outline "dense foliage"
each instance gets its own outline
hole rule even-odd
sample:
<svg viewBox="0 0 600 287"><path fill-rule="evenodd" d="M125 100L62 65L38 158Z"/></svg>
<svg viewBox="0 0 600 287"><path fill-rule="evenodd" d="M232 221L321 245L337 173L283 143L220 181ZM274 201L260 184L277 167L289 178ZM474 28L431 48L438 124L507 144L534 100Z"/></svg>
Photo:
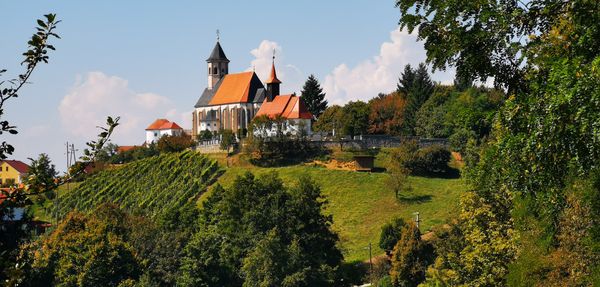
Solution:
<svg viewBox="0 0 600 287"><path fill-rule="evenodd" d="M310 178L300 177L298 182L291 186L285 186L280 178L272 172L256 178L250 172L236 179L230 188L216 187L208 199L204 202L200 217L200 228L186 248L186 255L183 261L183 275L178 281L178 285L186 286L344 286L338 281L336 269L341 264L342 256L336 245L339 237L331 230L332 218L322 213L326 202L320 193L320 189Z"/></svg>
<svg viewBox="0 0 600 287"><path fill-rule="evenodd" d="M600 192L597 180L599 153L600 91L597 84L600 79L600 7L597 1L582 0L564 1L551 0L509 1L485 0L479 2L399 0L397 4L402 14L400 22L410 30L418 29L419 37L425 41L429 61L438 69L455 64L460 75L485 80L489 76L494 77L496 85L504 88L509 96L494 126L490 141L483 144L477 165L469 172L473 190L464 196L458 228L465 244L440 257L439 268L430 273L440 275L436 280L429 281L433 286L445 282L470 285L517 285L580 286L598 284L600 278L598 263L600 237L597 233L594 215L600 211L596 203Z"/></svg>
<svg viewBox="0 0 600 287"><path fill-rule="evenodd" d="M297 130L293 135L286 126L292 123L281 117L271 118L267 116L260 116L253 119L250 130L250 135L245 141L245 152L250 155L250 159L253 164L260 166L276 166L304 162L320 155L325 152L322 148L313 144L308 140L305 127L303 122L296 123L293 128Z"/></svg>
<svg viewBox="0 0 600 287"><path fill-rule="evenodd" d="M382 226L379 243L380 248L384 250L387 255L391 255L391 253L397 243L400 239L402 234L402 229L406 224L402 218L394 218L392 221Z"/></svg>
<svg viewBox="0 0 600 287"><path fill-rule="evenodd" d="M174 208L182 207L188 202L198 197L222 172L215 161L195 152L187 151L188 152L162 154L157 156L130 163L124 166L102 171L87 179L72 191L59 195L55 208L63 215L74 209L82 211L91 210L102 203L109 202L116 203L133 213L143 214L150 217L156 217L164 214Z"/></svg>
<svg viewBox="0 0 600 287"><path fill-rule="evenodd" d="M369 102L370 107L368 132L372 134L378 134L399 135L402 133L402 129L405 118L404 114L406 105L406 101L400 93L392 93L391 94L373 98Z"/></svg>
<svg viewBox="0 0 600 287"><path fill-rule="evenodd" d="M392 265L390 271L390 275L393 287L415 287L425 280L425 272L427 267L431 262L433 255L432 247L421 239L421 234L415 223L410 222L405 224L401 231L401 235L400 239L394 247L392 255Z"/></svg>
<svg viewBox="0 0 600 287"><path fill-rule="evenodd" d="M21 254L21 263L13 271L9 285L28 286L134 286L157 286L174 285L178 272L179 260L187 235L180 230L171 228L166 224L160 227L146 218L129 215L114 205L103 204L88 215L72 212L50 233L23 247ZM180 226L193 223L194 216L188 217L179 215Z"/></svg>
<svg viewBox="0 0 600 287"><path fill-rule="evenodd" d="M159 152L180 152L185 150L193 146L194 142L190 136L185 134L181 134L177 135L165 135L160 138L157 144L157 148Z"/></svg>

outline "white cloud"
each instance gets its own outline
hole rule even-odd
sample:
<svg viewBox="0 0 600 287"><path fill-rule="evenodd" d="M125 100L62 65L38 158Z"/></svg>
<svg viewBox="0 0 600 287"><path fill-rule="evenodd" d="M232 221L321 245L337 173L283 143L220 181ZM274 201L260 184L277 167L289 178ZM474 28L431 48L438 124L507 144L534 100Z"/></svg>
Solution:
<svg viewBox="0 0 600 287"><path fill-rule="evenodd" d="M371 58L361 62L354 67L349 67L345 64L341 64L334 68L332 72L326 76L323 87L328 99L330 103L339 104L344 104L349 101L358 100L366 101L382 92L386 93L394 90L398 81L398 79L406 64L416 67L420 62L424 62L426 58L425 51L421 42L417 42L417 36L413 34L409 34L406 30L399 30L397 29L390 32L390 42L384 42L380 48L379 54ZM453 72L449 70L437 72L432 76L432 80L450 84L453 78Z"/></svg>
<svg viewBox="0 0 600 287"><path fill-rule="evenodd" d="M263 40L258 47L249 52L256 58L251 61L251 66L246 70L252 72L253 68L258 76L263 82L267 80L270 75L273 58L273 51L275 51L275 62L277 77L282 81L281 88L281 93L286 94L295 92L300 95L301 88L305 80L306 80L303 72L297 67L285 61L285 56L282 48L278 43L267 40Z"/></svg>
<svg viewBox="0 0 600 287"><path fill-rule="evenodd" d="M158 118L169 116L171 120L179 121L179 114L174 108L174 104L166 97L151 93L138 93L130 89L127 80L116 76L109 76L101 72L89 72L84 79L79 75L67 95L63 98L59 106L59 111L63 128L69 134L86 139L93 139L98 133L97 126L103 126L107 116L120 116L121 120L112 139L116 144L137 144L143 142L145 137L144 128Z"/></svg>

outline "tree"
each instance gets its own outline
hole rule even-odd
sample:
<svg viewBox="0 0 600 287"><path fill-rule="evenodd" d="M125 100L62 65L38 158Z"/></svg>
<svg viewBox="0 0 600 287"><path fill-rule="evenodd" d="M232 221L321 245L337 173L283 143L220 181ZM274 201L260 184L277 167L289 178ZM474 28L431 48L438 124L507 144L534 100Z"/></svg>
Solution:
<svg viewBox="0 0 600 287"><path fill-rule="evenodd" d="M407 64L406 66L405 64L404 70L399 79L399 81L397 85L397 92L402 94L406 96L410 91L412 88L415 77L415 72L410 65L411 64Z"/></svg>
<svg viewBox="0 0 600 287"><path fill-rule="evenodd" d="M9 99L18 97L18 92L25 85L38 64L42 62L47 63L49 58L47 50L55 50L48 42L50 38L60 38L54 31L59 22L54 14L46 14L45 20L37 20L36 32L28 43L28 50L22 55L26 58L22 62L26 67L25 71L16 78L0 82L0 117L4 112L3 104ZM20 221L10 221L0 220L0 230L4 230L0 235L0 281L4 281L8 266L15 266L16 254L16 248L30 235L28 221L31 218L25 217ZM32 203L30 197L51 191L49 184L42 182L46 184L29 184L26 189L19 187L7 192L1 191L4 198L0 203L0 218L7 216L16 208L24 208ZM93 161L98 152L109 139L113 130L118 124L118 118L107 117L107 127L101 127L102 131L99 135L98 140L87 143L89 148L84 151L85 154L83 158L87 164ZM71 180L81 173L83 169L55 179L54 186L59 186ZM14 151L14 147L5 141L0 146L0 158L4 159ZM7 132L11 134L17 134L16 128L7 121L0 121L0 134ZM40 178L45 176L36 174L37 170L29 171L29 176ZM6 72L5 68L0 70L0 75Z"/></svg>
<svg viewBox="0 0 600 287"><path fill-rule="evenodd" d="M383 134L396 135L400 134L402 125L404 120L404 111L406 102L399 93L393 93L382 97L373 98L369 103L370 108L368 132L375 134Z"/></svg>
<svg viewBox="0 0 600 287"><path fill-rule="evenodd" d="M428 264L430 263L432 252L431 248L421 240L421 235L419 230L413 222L408 222L403 228L401 232L401 237L394 248L392 256L392 266L390 272L393 286L416 286L425 280L425 272Z"/></svg>
<svg viewBox="0 0 600 287"><path fill-rule="evenodd" d="M418 147L415 142L408 142L397 148L391 149L389 153L386 168L389 175L385 182L389 189L394 192L396 200L399 198L399 193L410 188L408 181L408 177L411 172L406 162L411 162L414 154L417 151Z"/></svg>
<svg viewBox="0 0 600 287"><path fill-rule="evenodd" d="M137 258L134 249L126 242L124 222L126 218L123 213L110 206L102 206L93 215L88 216L75 212L70 213L48 237L25 246L23 254L25 265L21 267L22 277L14 280L25 286L34 286L50 284L54 285L77 286L115 286L129 279L137 280L141 273L140 258Z"/></svg>
<svg viewBox="0 0 600 287"><path fill-rule="evenodd" d="M116 144L112 143L107 143L100 151L97 157L97 161L100 162L106 163L111 162L111 160L118 152L118 147Z"/></svg>
<svg viewBox="0 0 600 287"><path fill-rule="evenodd" d="M314 120L318 119L321 114L327 109L328 102L324 99L325 95L317 79L311 74L308 78L304 85L301 93L301 97L306 105L307 109L313 116Z"/></svg>
<svg viewBox="0 0 600 287"><path fill-rule="evenodd" d="M27 185L37 186L43 189L52 190L56 189L56 178L58 175L58 171L56 171L55 166L51 161L47 154L42 153L38 157L38 159L30 159L31 163L27 174L24 179L24 183Z"/></svg>
<svg viewBox="0 0 600 287"><path fill-rule="evenodd" d="M342 129L342 107L336 105L328 107L318 119L314 127L315 131L330 132L337 135L340 134L340 130Z"/></svg>
<svg viewBox="0 0 600 287"><path fill-rule="evenodd" d="M407 135L414 135L415 133L416 117L417 113L421 107L429 98L432 94L435 86L431 80L426 65L422 62L416 70L412 70L408 64L405 68L405 71L398 85L397 92L404 95L406 102L406 107L404 110L404 119L403 123L404 131Z"/></svg>
<svg viewBox="0 0 600 287"><path fill-rule="evenodd" d="M197 140L200 141L204 141L211 140L213 137L213 133L209 130L208 129L201 131L197 136Z"/></svg>
<svg viewBox="0 0 600 287"><path fill-rule="evenodd" d="M600 155L592 127L600 122L597 102L600 97L598 86L600 62L600 8L595 1L578 0L570 1L537 0L529 1L486 1L468 4L449 1L400 0L396 2L401 12L400 25L411 31L418 29L419 38L424 40L429 62L437 69L455 65L459 74L483 81L492 76L496 85L503 88L509 96L497 118L490 139L480 150L479 161L468 173L474 189L465 199L461 216L468 220L461 227L469 243L459 254L467 268L458 270L468 285L506 285L506 278L535 278L539 281L561 272L561 266L546 266L531 269L532 263L542 262L549 253L560 250L560 230L566 226L559 216L569 209L566 187L574 179L585 180L596 168Z"/></svg>
<svg viewBox="0 0 600 287"><path fill-rule="evenodd" d="M221 149L227 151L227 153L229 153L229 149L232 147L235 142L235 136L232 130L226 129L224 129L220 131L220 138L221 136L220 147Z"/></svg>
<svg viewBox="0 0 600 287"><path fill-rule="evenodd" d="M200 228L186 248L186 252L182 268L183 274L178 283L187 286L261 286L332 286L336 277L335 268L341 264L342 255L336 246L339 237L331 230L332 216L322 214L326 202L322 196L319 188L310 178L301 177L296 185L287 188L276 174L270 173L257 178L250 173L237 177L230 188L216 187L211 195L205 202L200 215Z"/></svg>
<svg viewBox="0 0 600 287"><path fill-rule="evenodd" d="M191 147L194 143L191 137L185 134L178 135L165 135L160 138L157 144L158 151L163 152L180 152L185 150Z"/></svg>
<svg viewBox="0 0 600 287"><path fill-rule="evenodd" d="M406 224L402 218L396 217L389 222L382 226L379 243L379 247L385 251L386 255L390 256L393 250L397 243L401 238L402 230Z"/></svg>
<svg viewBox="0 0 600 287"><path fill-rule="evenodd" d="M352 137L359 135L366 134L368 129L369 121L369 105L361 101L351 101L345 105L342 109L341 119L342 131L343 134Z"/></svg>

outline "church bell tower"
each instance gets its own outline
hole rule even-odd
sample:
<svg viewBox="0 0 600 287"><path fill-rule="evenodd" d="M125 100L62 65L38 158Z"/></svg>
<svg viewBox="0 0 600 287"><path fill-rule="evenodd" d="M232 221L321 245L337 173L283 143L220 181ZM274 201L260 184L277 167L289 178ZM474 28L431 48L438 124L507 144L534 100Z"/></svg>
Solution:
<svg viewBox="0 0 600 287"><path fill-rule="evenodd" d="M274 98L280 94L280 84L282 83L277 77L275 68L274 64L275 56L275 51L273 51L273 59L271 73L269 78L266 83L267 87L267 100L271 102Z"/></svg>
<svg viewBox="0 0 600 287"><path fill-rule="evenodd" d="M220 39L219 32L217 29L217 40L216 44L211 53L208 59L206 60L208 68L208 89L212 90L213 88L220 79L228 73L228 63L230 62L227 58L220 44Z"/></svg>

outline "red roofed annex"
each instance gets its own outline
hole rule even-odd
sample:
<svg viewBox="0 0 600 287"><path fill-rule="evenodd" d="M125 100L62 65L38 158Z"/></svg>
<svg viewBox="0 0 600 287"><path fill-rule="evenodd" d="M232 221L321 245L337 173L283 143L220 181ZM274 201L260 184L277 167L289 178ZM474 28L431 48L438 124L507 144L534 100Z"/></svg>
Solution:
<svg viewBox="0 0 600 287"><path fill-rule="evenodd" d="M167 135L180 135L184 133L183 128L176 123L170 121L166 119L157 119L151 124L146 128L146 139L145 143L150 144L153 142L157 142L162 136Z"/></svg>

